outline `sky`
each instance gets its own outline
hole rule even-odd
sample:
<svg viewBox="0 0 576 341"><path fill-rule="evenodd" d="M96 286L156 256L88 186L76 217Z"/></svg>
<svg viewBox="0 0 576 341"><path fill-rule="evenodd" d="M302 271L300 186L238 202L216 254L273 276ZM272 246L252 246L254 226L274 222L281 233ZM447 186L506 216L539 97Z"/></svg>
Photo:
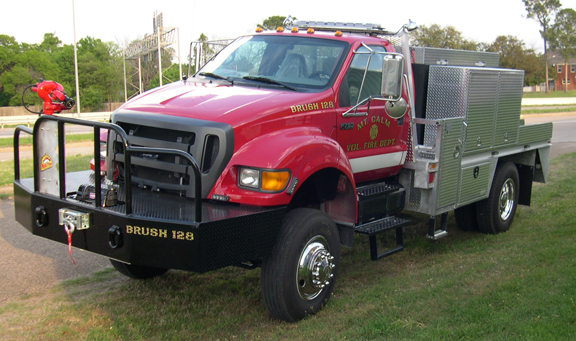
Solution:
<svg viewBox="0 0 576 341"><path fill-rule="evenodd" d="M304 20L363 23L378 24L391 31L396 31L410 19L420 25L438 24L442 26L453 26L462 33L465 38L481 42L492 43L498 35L513 35L525 42L526 47L543 52L543 43L539 33L540 27L536 20L526 18L527 13L522 0L484 0L478 1L456 0L354 0L349 2L341 0L331 2L318 0L266 1L214 0L165 0L161 1L105 0L94 1L78 0L0 0L0 34L12 36L20 43L37 44L42 43L44 33L54 33L65 44L73 44L74 17L76 40L89 36L124 46L131 41L152 33L154 12L163 12L164 27L178 27L180 34L180 45L183 57L188 55L189 44L203 33L211 39L233 38L254 32L257 24L274 15L291 16ZM576 8L576 0L560 0L564 8Z"/></svg>

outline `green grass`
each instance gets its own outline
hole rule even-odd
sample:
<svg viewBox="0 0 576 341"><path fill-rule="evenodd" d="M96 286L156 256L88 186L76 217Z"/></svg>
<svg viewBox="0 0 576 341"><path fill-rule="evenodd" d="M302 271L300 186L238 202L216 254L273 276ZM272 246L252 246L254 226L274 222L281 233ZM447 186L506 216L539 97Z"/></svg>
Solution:
<svg viewBox="0 0 576 341"><path fill-rule="evenodd" d="M521 110L521 114L539 114L567 112L576 112L576 107L566 106L561 107L557 106L554 106L554 108L546 109L526 109ZM525 108L529 108L531 107L527 107Z"/></svg>
<svg viewBox="0 0 576 341"><path fill-rule="evenodd" d="M70 134L66 136L66 143L75 143L80 142L93 141L94 136L92 132L87 134ZM32 137L26 134L22 134L19 140L20 146L32 146ZM13 138L0 138L0 147L13 147Z"/></svg>
<svg viewBox="0 0 576 341"><path fill-rule="evenodd" d="M270 318L263 306L259 291L259 270L247 270L231 267L203 274L172 271L161 277L144 281L130 280L110 269L62 284L46 294L25 297L7 302L0 310L0 329L3 337L13 340L198 340L206 339L234 340L384 340L570 340L576 338L576 210L576 153L555 158L550 164L548 184L534 184L532 207L519 207L511 231L495 236L456 230L453 218L449 219L449 236L437 242L426 241L426 220L421 219L405 229L405 251L376 262L370 262L368 242L364 236L356 236L354 249L344 249L336 289L327 306L316 315L294 325ZM380 242L393 244L394 236L381 236Z"/></svg>
<svg viewBox="0 0 576 341"><path fill-rule="evenodd" d="M67 172L79 171L89 169L89 162L93 155L75 155L75 156L66 156L66 168ZM12 160L0 162L0 186L4 186L12 184L14 179L14 161ZM20 179L29 178L33 176L33 166L32 159L25 159L20 161Z"/></svg>
<svg viewBox="0 0 576 341"><path fill-rule="evenodd" d="M576 97L576 90L572 90L567 92L562 91L564 90L561 90L557 91L549 91L549 93L541 92L531 92L523 93L523 97L526 98L548 98L569 97Z"/></svg>

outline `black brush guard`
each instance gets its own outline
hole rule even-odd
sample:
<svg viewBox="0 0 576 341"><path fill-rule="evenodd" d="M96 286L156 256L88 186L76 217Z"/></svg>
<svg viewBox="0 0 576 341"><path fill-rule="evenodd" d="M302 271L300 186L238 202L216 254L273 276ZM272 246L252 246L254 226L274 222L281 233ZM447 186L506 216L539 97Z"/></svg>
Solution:
<svg viewBox="0 0 576 341"><path fill-rule="evenodd" d="M72 246L131 264L204 272L226 266L255 261L269 255L274 245L279 228L286 211L285 207L266 208L226 203L218 203L183 197L171 193L155 192L133 186L130 173L131 155L137 153L174 154L186 160L194 171L195 198L201 198L202 185L198 163L189 153L173 149L134 147L129 144L126 132L116 124L96 122L53 116L40 116L32 130L23 126L16 127L14 135L14 195L16 220L35 235L66 244L68 240L63 226L59 222L59 211L64 210L86 213L90 216L90 227L72 233ZM101 183L99 136L101 129L114 130L124 143L124 182L118 186L118 206L102 207ZM93 184L81 183L90 171L66 173L65 160L65 124L88 126L94 129L94 161ZM58 137L58 170L59 192L58 196L40 193L40 157L38 150L38 131L42 121L57 121ZM34 178L20 179L19 141L21 132L33 135L34 151ZM94 200L89 203L77 200L73 194L79 185L95 185Z"/></svg>

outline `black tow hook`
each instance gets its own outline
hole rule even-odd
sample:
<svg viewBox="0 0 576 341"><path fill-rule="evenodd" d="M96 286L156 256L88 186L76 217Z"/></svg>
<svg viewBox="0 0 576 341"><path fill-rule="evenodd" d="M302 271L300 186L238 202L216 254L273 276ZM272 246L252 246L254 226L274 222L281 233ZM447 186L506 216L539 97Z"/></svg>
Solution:
<svg viewBox="0 0 576 341"><path fill-rule="evenodd" d="M39 206L35 208L36 223L38 227L43 227L48 225L48 214L46 209L42 206Z"/></svg>
<svg viewBox="0 0 576 341"><path fill-rule="evenodd" d="M109 236L109 246L113 249L119 248L122 247L123 243L123 238L122 233L119 227L114 225L108 230Z"/></svg>

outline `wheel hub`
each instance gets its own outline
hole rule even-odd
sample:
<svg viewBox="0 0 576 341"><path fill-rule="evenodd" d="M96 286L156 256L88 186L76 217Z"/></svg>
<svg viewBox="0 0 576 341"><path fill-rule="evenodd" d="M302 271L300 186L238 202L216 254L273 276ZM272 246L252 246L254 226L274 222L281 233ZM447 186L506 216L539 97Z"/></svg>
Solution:
<svg viewBox="0 0 576 341"><path fill-rule="evenodd" d="M299 261L296 281L298 290L300 297L306 300L312 300L317 297L321 293L323 289L330 285L331 280L334 276L333 271L335 265L333 262L334 258L330 253L328 247L328 243L324 237L320 236L315 236L308 242L301 253Z"/></svg>
<svg viewBox="0 0 576 341"><path fill-rule="evenodd" d="M501 190L499 200L499 207L500 217L504 222L511 216L514 205L515 195L514 183L512 179L507 179L504 183Z"/></svg>

